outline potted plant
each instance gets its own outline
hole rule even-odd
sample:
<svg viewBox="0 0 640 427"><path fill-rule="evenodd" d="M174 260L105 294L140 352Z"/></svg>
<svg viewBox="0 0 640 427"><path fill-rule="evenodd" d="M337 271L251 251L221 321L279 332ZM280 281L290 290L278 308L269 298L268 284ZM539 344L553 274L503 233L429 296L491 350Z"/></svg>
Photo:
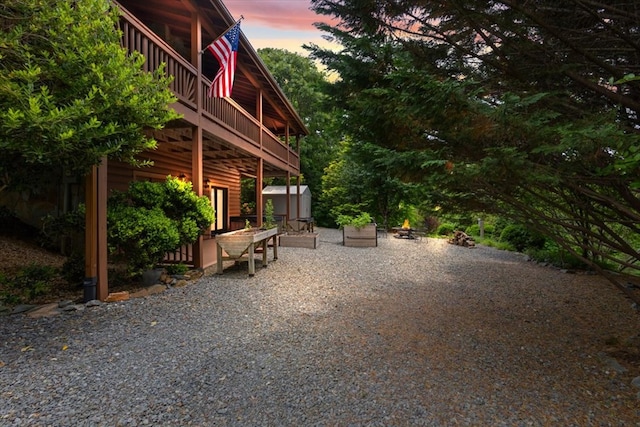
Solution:
<svg viewBox="0 0 640 427"><path fill-rule="evenodd" d="M267 199L264 210L265 212L265 220L263 224L262 229L268 229L272 228L277 227L277 225L274 214L274 208L272 199Z"/></svg>
<svg viewBox="0 0 640 427"><path fill-rule="evenodd" d="M357 247L377 247L377 227L369 213L365 212L362 212L356 216L344 215L339 215L336 221L339 226L343 231L343 242L344 246Z"/></svg>

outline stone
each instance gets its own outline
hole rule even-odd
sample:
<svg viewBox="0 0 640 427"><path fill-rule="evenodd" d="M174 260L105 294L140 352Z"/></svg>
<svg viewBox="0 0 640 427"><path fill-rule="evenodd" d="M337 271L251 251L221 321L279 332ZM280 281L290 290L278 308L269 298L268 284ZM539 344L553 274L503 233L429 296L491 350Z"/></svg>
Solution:
<svg viewBox="0 0 640 427"><path fill-rule="evenodd" d="M58 302L58 306L59 308L63 308L68 306L74 304L73 301L67 300L62 301Z"/></svg>
<svg viewBox="0 0 640 427"><path fill-rule="evenodd" d="M146 297L146 296L158 294L163 292L167 289L166 285L162 284L156 284L151 286L150 286L141 290L130 294L130 298L135 298Z"/></svg>
<svg viewBox="0 0 640 427"><path fill-rule="evenodd" d="M158 294L164 292L167 288L165 285L161 284L157 284L147 288L148 295L153 295Z"/></svg>
<svg viewBox="0 0 640 427"><path fill-rule="evenodd" d="M86 308L87 307L97 307L102 305L102 302L99 300L91 300L85 303Z"/></svg>
<svg viewBox="0 0 640 427"><path fill-rule="evenodd" d="M4 306L0 304L0 316L5 315L7 315L11 313L11 309L8 307Z"/></svg>
<svg viewBox="0 0 640 427"><path fill-rule="evenodd" d="M46 304L33 309L27 313L27 316L34 318L39 318L52 316L60 313L60 308L58 303L49 303L51 304Z"/></svg>
<svg viewBox="0 0 640 427"><path fill-rule="evenodd" d="M130 298L139 298L148 296L148 293L147 288L145 288L138 291L130 293Z"/></svg>
<svg viewBox="0 0 640 427"><path fill-rule="evenodd" d="M155 284L159 282L162 274L164 274L164 269L158 268L153 269L142 271L141 284L144 286L149 286Z"/></svg>
<svg viewBox="0 0 640 427"><path fill-rule="evenodd" d="M174 287L183 287L187 285L189 283L185 280L178 280L174 285Z"/></svg>
<svg viewBox="0 0 640 427"><path fill-rule="evenodd" d="M22 304L15 306L12 312L12 314L16 314L23 313L27 312L37 307L36 305Z"/></svg>
<svg viewBox="0 0 640 427"><path fill-rule="evenodd" d="M124 301L129 300L130 296L129 292L125 291L121 292L110 293L107 297L105 302L111 302Z"/></svg>
<svg viewBox="0 0 640 427"><path fill-rule="evenodd" d="M627 370L627 369L620 364L615 358L609 356L602 352L601 353L597 353L602 362L606 364L607 366L618 374L622 374L628 371Z"/></svg>
<svg viewBox="0 0 640 427"><path fill-rule="evenodd" d="M202 270L192 270L188 272L189 281L190 280L196 280L202 277L204 273Z"/></svg>
<svg viewBox="0 0 640 427"><path fill-rule="evenodd" d="M634 387L639 388L640 388L640 376L638 376L633 379L631 383Z"/></svg>

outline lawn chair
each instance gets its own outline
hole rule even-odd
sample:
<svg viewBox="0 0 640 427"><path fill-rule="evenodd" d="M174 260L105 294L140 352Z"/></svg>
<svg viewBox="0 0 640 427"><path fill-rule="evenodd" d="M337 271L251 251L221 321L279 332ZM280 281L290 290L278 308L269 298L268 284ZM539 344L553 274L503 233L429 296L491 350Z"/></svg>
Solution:
<svg viewBox="0 0 640 427"><path fill-rule="evenodd" d="M378 237L388 238L388 231L385 223L381 225L379 224L374 220L374 221L376 225L376 232Z"/></svg>
<svg viewBox="0 0 640 427"><path fill-rule="evenodd" d="M426 237L426 233L427 234L425 230L420 229L412 232L412 238L414 241L414 242L418 243L422 242L424 237Z"/></svg>

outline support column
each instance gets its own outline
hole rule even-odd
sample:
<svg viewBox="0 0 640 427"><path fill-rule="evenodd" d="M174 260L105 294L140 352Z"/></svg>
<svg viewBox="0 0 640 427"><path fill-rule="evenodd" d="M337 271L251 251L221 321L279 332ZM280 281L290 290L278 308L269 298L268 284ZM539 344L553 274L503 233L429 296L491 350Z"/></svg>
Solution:
<svg viewBox="0 0 640 427"><path fill-rule="evenodd" d="M291 212L290 191L290 185L291 173L287 170L286 177L286 217L287 221L293 219L291 216Z"/></svg>
<svg viewBox="0 0 640 427"><path fill-rule="evenodd" d="M92 299L106 300L108 293L107 259L107 160L104 156L100 166L93 166L85 179L85 205L86 209L85 218L85 277L83 282L85 302Z"/></svg>
<svg viewBox="0 0 640 427"><path fill-rule="evenodd" d="M296 188L297 188L296 206L297 210L297 216L300 217L301 209L301 179L299 174L296 178L297 178Z"/></svg>
<svg viewBox="0 0 640 427"><path fill-rule="evenodd" d="M202 25L200 17L195 9L191 15L191 61L198 71L195 90L196 102L198 114L198 119L200 122L203 102L202 84L203 80L202 71L202 55L199 50L202 45ZM193 139L192 144L192 171L191 171L193 190L198 196L202 196L203 186L203 133L199 122L192 130ZM204 264L204 251L203 236L199 235L197 239L192 246L193 263L195 268L203 268Z"/></svg>
<svg viewBox="0 0 640 427"><path fill-rule="evenodd" d="M202 84L203 80L202 71L202 55L200 52L200 48L202 44L202 34L201 21L198 12L194 10L191 15L191 63L196 67L197 73L197 78L195 88L196 105L199 113L202 107Z"/></svg>
<svg viewBox="0 0 640 427"><path fill-rule="evenodd" d="M100 166L98 168L98 195L97 208L98 220L97 241L98 245L97 252L98 256L97 265L97 298L102 301L106 300L109 294L108 279L108 270L107 266L108 256L107 231L107 210L108 188L108 161L106 156L102 158Z"/></svg>
<svg viewBox="0 0 640 427"><path fill-rule="evenodd" d="M300 171L301 168L300 135L296 135L296 149L298 157L298 165L297 186L297 196L296 200L298 217L300 217L301 207L301 192L300 188L301 184Z"/></svg>
<svg viewBox="0 0 640 427"><path fill-rule="evenodd" d="M98 246L98 228L97 183L98 179L97 166L93 166L85 178L85 206L86 210L85 215L85 277L83 282L85 302L96 298Z"/></svg>
<svg viewBox="0 0 640 427"><path fill-rule="evenodd" d="M203 171L203 134L201 126L194 126L193 129L192 154L192 171L191 171L193 191L199 196L203 196L203 182L204 178ZM201 233L193 244L193 262L195 268L203 268L204 264L204 245L203 243L204 237Z"/></svg>
<svg viewBox="0 0 640 427"><path fill-rule="evenodd" d="M263 158L257 159L257 164L256 183L255 187L256 195L256 207L257 227L261 227L263 222L263 200L262 196L263 178Z"/></svg>

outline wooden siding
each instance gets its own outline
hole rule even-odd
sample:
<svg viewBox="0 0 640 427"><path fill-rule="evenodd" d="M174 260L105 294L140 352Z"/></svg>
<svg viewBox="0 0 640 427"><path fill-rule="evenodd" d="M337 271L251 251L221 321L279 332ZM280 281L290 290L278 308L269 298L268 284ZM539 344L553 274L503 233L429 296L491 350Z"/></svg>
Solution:
<svg viewBox="0 0 640 427"><path fill-rule="evenodd" d="M169 175L178 176L182 173L186 174L186 179L190 181L191 165L187 162L178 162L165 153L150 152L148 158L154 161L154 166L151 168L135 168L128 164L114 161L109 163L109 172L108 191L116 190L120 191L124 191L128 188L129 182L139 179L144 179L145 175L152 174L158 177L165 177ZM211 185L222 188L228 189L228 216L239 216L241 211L240 192L240 175L238 171L225 169L221 170L214 164L205 164L203 174L205 179L209 179ZM206 188L204 194L209 194ZM229 224L229 218L227 218L227 224Z"/></svg>

